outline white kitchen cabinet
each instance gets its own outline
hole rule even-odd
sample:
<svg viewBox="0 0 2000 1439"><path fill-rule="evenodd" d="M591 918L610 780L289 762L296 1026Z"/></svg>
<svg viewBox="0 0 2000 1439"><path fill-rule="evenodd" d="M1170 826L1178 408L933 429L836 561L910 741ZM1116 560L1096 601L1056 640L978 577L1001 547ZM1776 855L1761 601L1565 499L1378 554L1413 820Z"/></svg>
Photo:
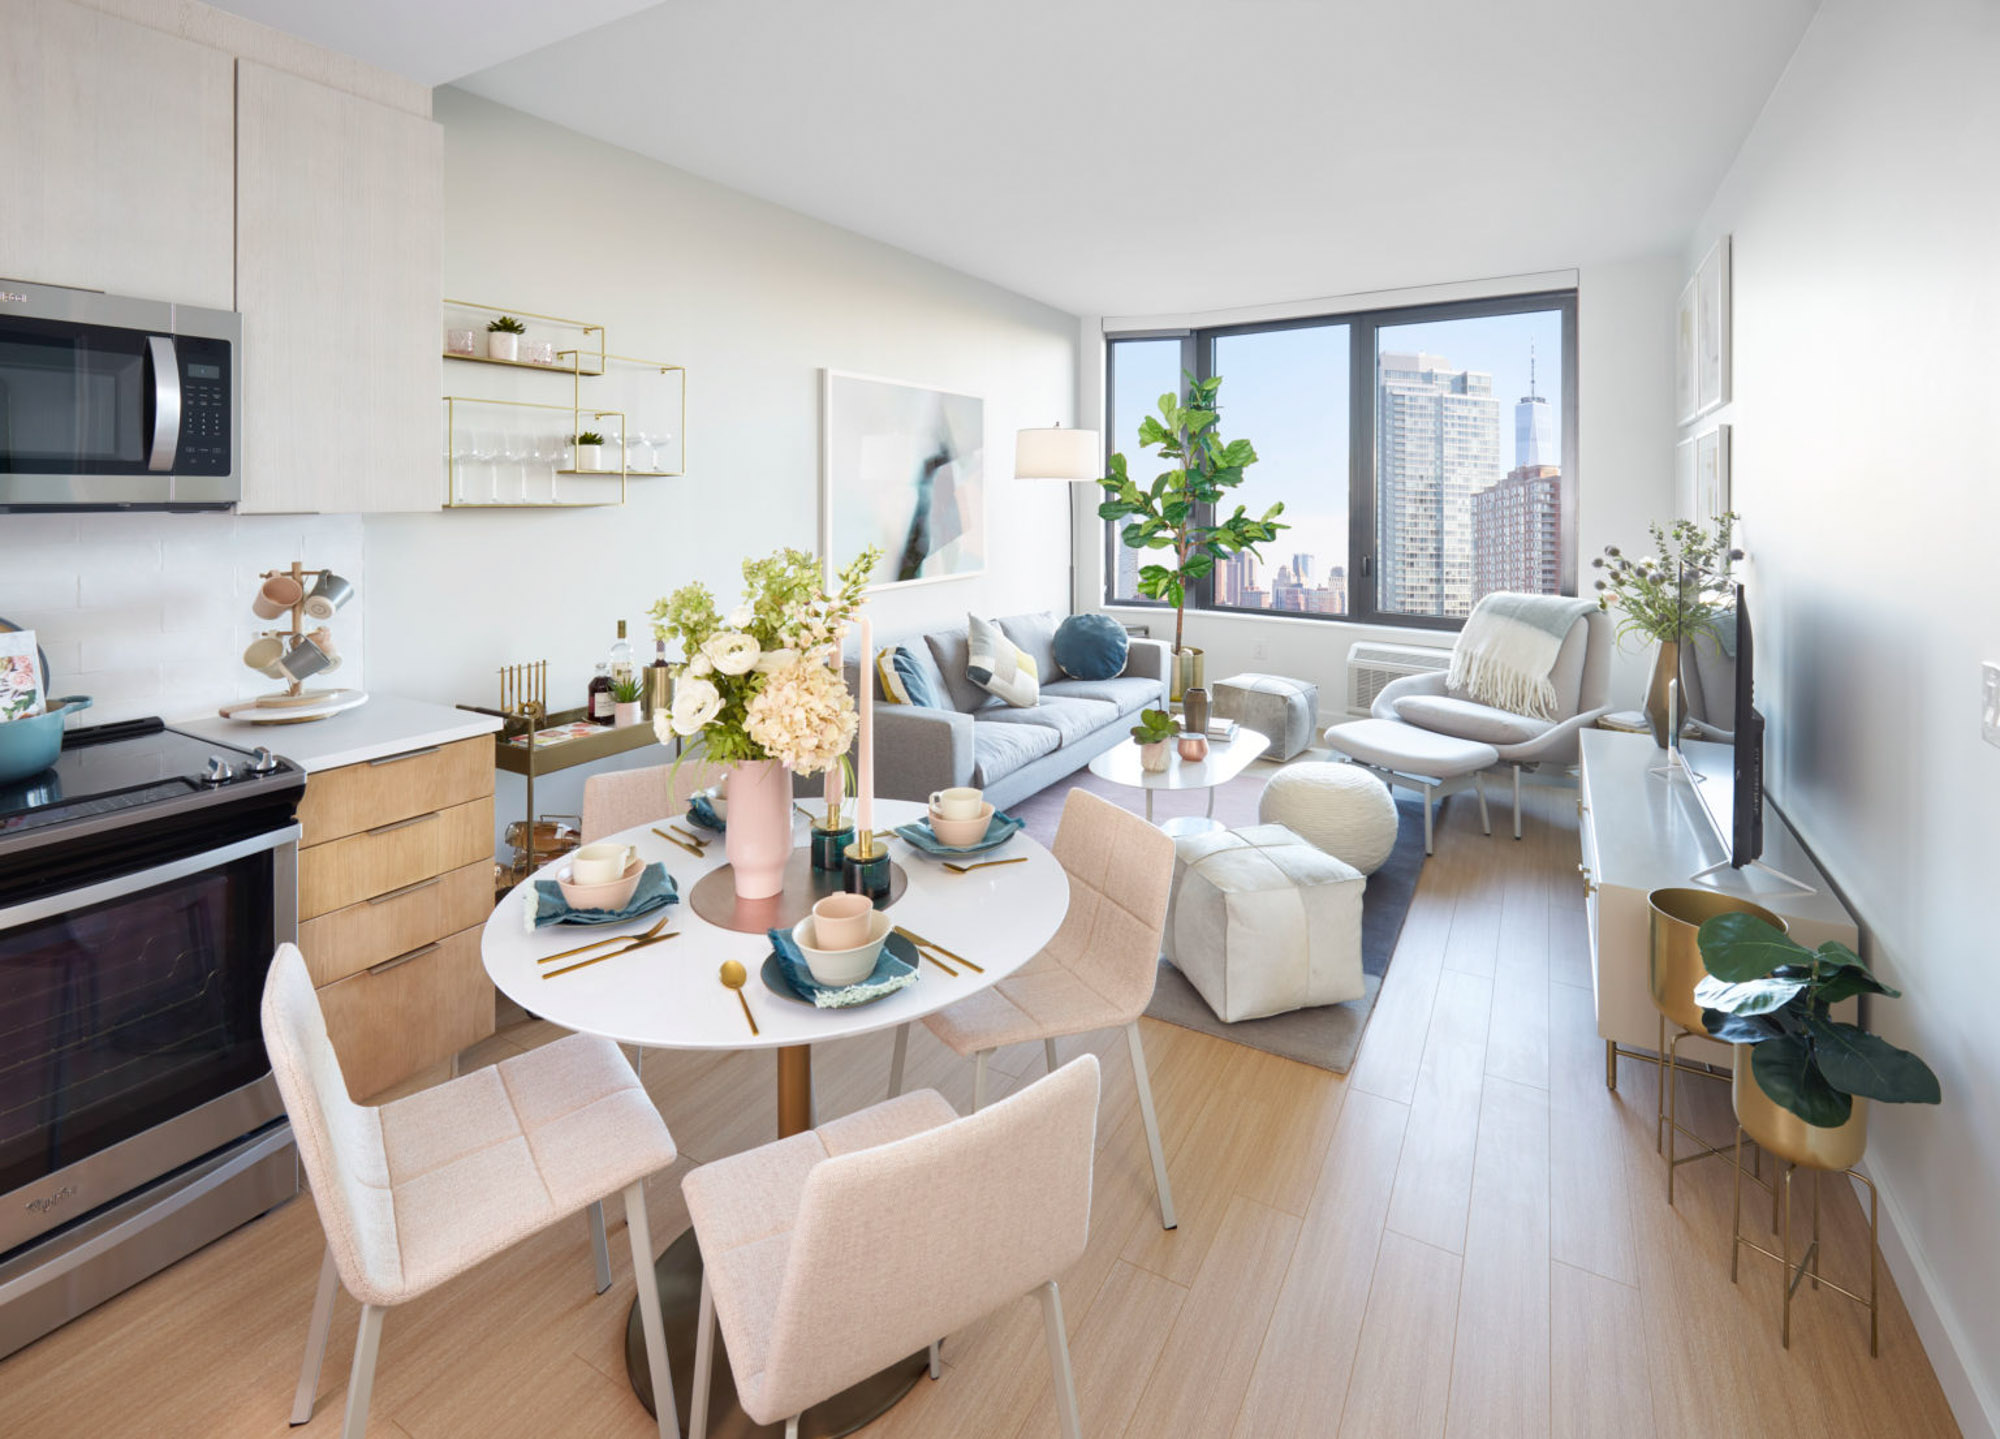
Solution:
<svg viewBox="0 0 2000 1439"><path fill-rule="evenodd" d="M63 0L0 0L0 173L7 191L0 209L0 276L222 309L234 308L233 121L234 60L221 51Z"/></svg>
<svg viewBox="0 0 2000 1439"><path fill-rule="evenodd" d="M236 149L237 307L243 312L242 512L374 512L436 510L443 499L438 474L440 367L442 132L437 123L246 60L238 62Z"/></svg>

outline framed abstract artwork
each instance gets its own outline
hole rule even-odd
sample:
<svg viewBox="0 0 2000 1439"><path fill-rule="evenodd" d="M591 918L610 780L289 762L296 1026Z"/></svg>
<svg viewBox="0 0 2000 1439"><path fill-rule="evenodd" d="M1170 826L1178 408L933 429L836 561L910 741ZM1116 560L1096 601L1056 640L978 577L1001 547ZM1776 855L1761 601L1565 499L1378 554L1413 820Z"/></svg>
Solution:
<svg viewBox="0 0 2000 1439"><path fill-rule="evenodd" d="M822 460L821 527L822 554L830 572L870 544L883 550L870 589L955 579L978 574L985 570L987 543L984 462L984 399L924 386L828 369L822 372Z"/></svg>
<svg viewBox="0 0 2000 1439"><path fill-rule="evenodd" d="M1683 425L1690 423L1699 415L1697 368L1697 282L1691 278L1680 293L1676 316L1676 418Z"/></svg>
<svg viewBox="0 0 2000 1439"><path fill-rule="evenodd" d="M1702 525L1712 527L1718 518L1731 510L1731 426L1722 423L1694 439L1693 511L1690 517Z"/></svg>
<svg viewBox="0 0 2000 1439"><path fill-rule="evenodd" d="M1705 413L1729 402L1731 395L1731 313L1730 236L1721 236L1700 264L1695 277L1697 356L1697 413Z"/></svg>

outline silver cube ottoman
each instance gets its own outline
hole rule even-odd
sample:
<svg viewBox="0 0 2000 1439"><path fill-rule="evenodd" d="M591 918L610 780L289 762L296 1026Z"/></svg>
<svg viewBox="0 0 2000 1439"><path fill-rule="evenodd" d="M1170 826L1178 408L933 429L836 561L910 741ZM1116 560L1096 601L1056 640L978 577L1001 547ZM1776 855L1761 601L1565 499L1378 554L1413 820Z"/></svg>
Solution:
<svg viewBox="0 0 2000 1439"><path fill-rule="evenodd" d="M1216 716L1237 721L1243 727L1264 735L1270 743L1265 758L1282 761L1290 759L1310 746L1316 727L1317 685L1283 676L1255 673L1243 673L1216 682L1211 703Z"/></svg>
<svg viewBox="0 0 2000 1439"><path fill-rule="evenodd" d="M1360 998L1365 992L1361 942L1364 875L1280 825L1261 825L1238 831L1211 831L1178 839L1173 896L1163 942L1165 952L1224 1022L1234 1022Z"/></svg>

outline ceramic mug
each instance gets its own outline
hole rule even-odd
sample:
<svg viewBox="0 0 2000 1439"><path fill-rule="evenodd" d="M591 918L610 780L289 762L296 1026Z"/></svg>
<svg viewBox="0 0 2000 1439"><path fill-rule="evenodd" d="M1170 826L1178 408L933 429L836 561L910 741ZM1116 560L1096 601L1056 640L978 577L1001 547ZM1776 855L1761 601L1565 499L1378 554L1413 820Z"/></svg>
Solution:
<svg viewBox="0 0 2000 1439"><path fill-rule="evenodd" d="M929 808L933 814L943 818L958 820L978 818L983 802L983 792L977 787L954 787L932 793L929 798Z"/></svg>
<svg viewBox="0 0 2000 1439"><path fill-rule="evenodd" d="M352 597L355 588L351 583L330 571L322 571L305 600L306 615L318 620L330 619L338 609Z"/></svg>
<svg viewBox="0 0 2000 1439"><path fill-rule="evenodd" d="M570 866L573 882L582 885L605 884L621 878L637 852L631 845L606 842L598 842L580 847L572 853Z"/></svg>
<svg viewBox="0 0 2000 1439"><path fill-rule="evenodd" d="M302 681L329 668L335 660L309 638L304 638L278 661L279 668L284 676L294 681Z"/></svg>
<svg viewBox="0 0 2000 1439"><path fill-rule="evenodd" d="M284 641L276 635L265 635L252 642L243 653L243 661L248 667L274 678L285 678L284 672L280 665L285 649Z"/></svg>
<svg viewBox="0 0 2000 1439"><path fill-rule="evenodd" d="M858 947L869 942L874 905L867 895L840 893L819 900L812 908L815 948L826 950L844 950Z"/></svg>
<svg viewBox="0 0 2000 1439"><path fill-rule="evenodd" d="M288 575L274 575L263 582L252 601L253 612L260 618L273 619L288 611L302 596L303 588L299 582Z"/></svg>
<svg viewBox="0 0 2000 1439"><path fill-rule="evenodd" d="M330 630L323 626L314 630L307 637L328 657L328 662L323 671L330 674L341 666L342 658L332 638Z"/></svg>

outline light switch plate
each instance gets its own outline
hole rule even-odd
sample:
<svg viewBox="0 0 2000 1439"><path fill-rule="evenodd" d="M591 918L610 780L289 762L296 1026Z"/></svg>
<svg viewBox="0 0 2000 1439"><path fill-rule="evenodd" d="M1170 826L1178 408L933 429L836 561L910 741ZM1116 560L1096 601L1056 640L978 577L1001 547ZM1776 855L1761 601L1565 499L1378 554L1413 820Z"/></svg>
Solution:
<svg viewBox="0 0 2000 1439"><path fill-rule="evenodd" d="M1982 737L1989 743L2000 747L2000 664L1986 662L1982 667Z"/></svg>

